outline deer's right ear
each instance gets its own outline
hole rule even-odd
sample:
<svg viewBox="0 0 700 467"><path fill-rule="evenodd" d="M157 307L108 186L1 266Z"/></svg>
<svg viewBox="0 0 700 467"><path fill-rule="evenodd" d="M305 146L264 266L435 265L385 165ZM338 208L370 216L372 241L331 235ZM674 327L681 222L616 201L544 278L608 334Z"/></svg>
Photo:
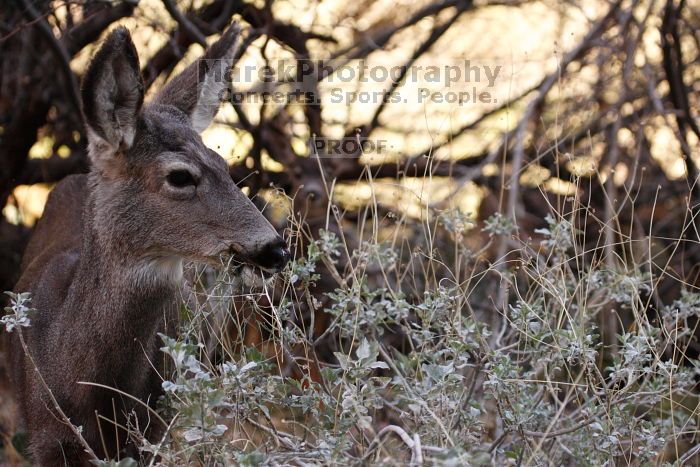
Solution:
<svg viewBox="0 0 700 467"><path fill-rule="evenodd" d="M228 75L238 48L240 29L237 23L233 23L214 44L209 47L203 56L190 65L168 82L164 88L156 95L153 102L157 104L174 106L189 116L192 126L197 132L201 132L208 127L218 111L224 94L229 85L229 79Z"/></svg>
<svg viewBox="0 0 700 467"><path fill-rule="evenodd" d="M143 103L144 89L137 52L127 29L120 26L110 33L100 49L93 58L83 80L82 92L83 110L88 129L89 152L93 164L100 167L119 150L127 149L132 145L136 129L137 119Z"/></svg>

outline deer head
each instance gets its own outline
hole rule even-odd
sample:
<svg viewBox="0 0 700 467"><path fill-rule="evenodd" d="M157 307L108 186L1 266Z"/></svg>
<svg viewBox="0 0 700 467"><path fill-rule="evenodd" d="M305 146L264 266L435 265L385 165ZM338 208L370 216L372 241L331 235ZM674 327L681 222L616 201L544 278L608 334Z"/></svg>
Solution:
<svg viewBox="0 0 700 467"><path fill-rule="evenodd" d="M91 163L92 221L101 248L112 248L121 255L139 258L159 264L181 265L182 258L218 264L220 255L226 253L269 272L280 270L289 259L289 252L284 241L260 212L231 179L227 164L221 156L204 145L199 134L214 118L228 83L226 78L233 61L239 34L239 28L234 23L202 57L169 82L151 102L144 105L144 91L137 52L127 30L119 27L111 33L93 59L83 81L82 95Z"/></svg>

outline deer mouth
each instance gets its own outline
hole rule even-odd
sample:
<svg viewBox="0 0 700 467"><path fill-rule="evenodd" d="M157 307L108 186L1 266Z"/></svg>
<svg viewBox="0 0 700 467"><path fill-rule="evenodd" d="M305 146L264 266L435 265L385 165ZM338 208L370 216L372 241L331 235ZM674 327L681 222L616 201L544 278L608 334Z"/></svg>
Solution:
<svg viewBox="0 0 700 467"><path fill-rule="evenodd" d="M256 275L264 280L268 280L275 276L278 270L266 268L258 264L246 256L241 254L233 246L220 255L220 261L224 268L226 270L236 275Z"/></svg>
<svg viewBox="0 0 700 467"><path fill-rule="evenodd" d="M227 252L221 255L219 267L231 278L231 284L235 286L242 294L256 290L263 290L273 285L275 275L275 271L266 270L249 261L245 261L238 255Z"/></svg>
<svg viewBox="0 0 700 467"><path fill-rule="evenodd" d="M244 262L236 265L228 269L232 272L242 274L253 274L258 276L265 280L273 278L278 273L275 271L263 268L253 263L248 262Z"/></svg>
<svg viewBox="0 0 700 467"><path fill-rule="evenodd" d="M241 248L236 245L231 245L228 250L229 256L234 260L259 270L262 274L266 274L271 276L281 271L287 264L291 258L291 254L286 244L282 238L278 236L276 239L265 244L249 254L241 254Z"/></svg>

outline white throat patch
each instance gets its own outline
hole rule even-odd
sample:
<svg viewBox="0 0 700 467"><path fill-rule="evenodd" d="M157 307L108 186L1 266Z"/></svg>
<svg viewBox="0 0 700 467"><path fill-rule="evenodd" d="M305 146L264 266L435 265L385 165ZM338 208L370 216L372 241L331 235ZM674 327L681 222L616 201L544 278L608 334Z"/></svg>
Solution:
<svg viewBox="0 0 700 467"><path fill-rule="evenodd" d="M181 257L175 256L164 256L158 257L146 258L136 266L136 274L137 280L140 284L147 285L165 284L176 285L180 284L183 279L183 261Z"/></svg>

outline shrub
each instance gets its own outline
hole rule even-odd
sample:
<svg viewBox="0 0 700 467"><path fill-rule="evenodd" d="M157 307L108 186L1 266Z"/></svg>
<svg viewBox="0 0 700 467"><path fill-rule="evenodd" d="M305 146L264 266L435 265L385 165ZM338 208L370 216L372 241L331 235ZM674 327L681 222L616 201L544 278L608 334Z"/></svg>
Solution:
<svg viewBox="0 0 700 467"><path fill-rule="evenodd" d="M588 248L583 234L592 226L579 224L575 213L552 212L537 231L538 238L521 240L512 221L498 214L477 225L460 211L442 211L418 224L380 215L382 208L375 206L372 233L353 237L339 230L321 230L313 240L297 244L306 249L275 282L254 290L238 279L233 268L216 275L191 266L194 299L185 304L180 334L162 337L162 351L172 360L173 375L163 383L162 413L171 421L167 436L156 445L139 438L143 451L165 465L238 463L242 465L379 463L386 464L571 464L584 465L641 464L690 459L699 449L687 449L697 441L696 385L699 363L686 354L700 311L700 295L683 286L677 299L665 305L650 300L665 270L643 262L610 260L611 244ZM17 295L3 324L8 328L27 325L27 296ZM607 342L600 327L607 313L618 318L620 332ZM502 241L514 246L508 256L489 263L487 251ZM484 238L483 250L471 251L463 240L471 235ZM257 341L245 343L246 329L258 328ZM317 320L323 320L324 328L314 329ZM614 245L616 251L630 246Z"/></svg>

